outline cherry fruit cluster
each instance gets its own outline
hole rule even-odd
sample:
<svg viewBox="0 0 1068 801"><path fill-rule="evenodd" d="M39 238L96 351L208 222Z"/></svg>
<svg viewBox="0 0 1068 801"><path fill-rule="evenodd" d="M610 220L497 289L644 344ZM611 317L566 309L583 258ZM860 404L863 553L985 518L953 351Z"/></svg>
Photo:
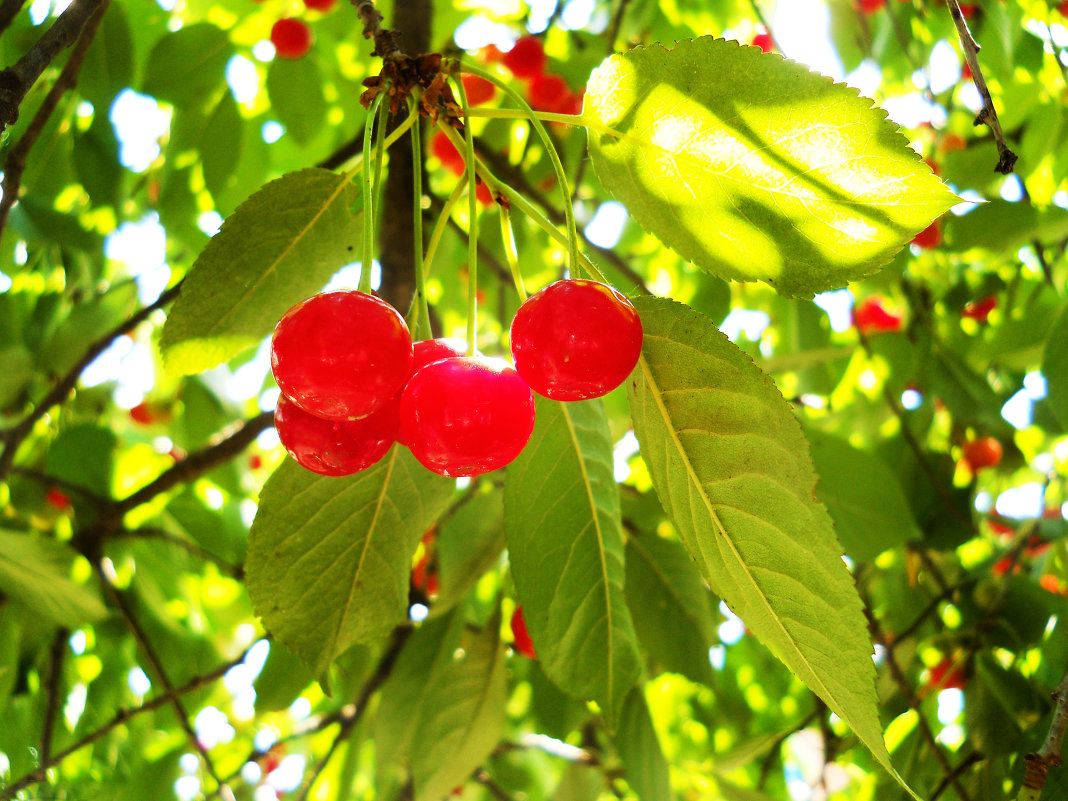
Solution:
<svg viewBox="0 0 1068 801"><path fill-rule="evenodd" d="M284 59L299 59L306 55L310 50L313 43L313 35L310 27L304 20L294 17L283 17L275 22L271 30L270 39L275 48L277 56ZM326 13L332 10L338 0L304 0L305 7L309 10Z"/></svg>
<svg viewBox="0 0 1068 801"><path fill-rule="evenodd" d="M556 400L581 400L602 396L624 382L641 355L642 329L636 310L625 297L610 287L593 281L563 279L529 298L518 311L510 328L514 368L502 359L466 355L464 342L448 338L413 342L403 318L392 306L371 294L348 290L322 293L293 306L276 325L271 348L272 370L281 392L274 416L283 447L303 467L326 476L352 475L377 463L396 442L408 447L419 462L440 476L475 476L507 465L522 451L532 434L535 412L533 391Z"/></svg>

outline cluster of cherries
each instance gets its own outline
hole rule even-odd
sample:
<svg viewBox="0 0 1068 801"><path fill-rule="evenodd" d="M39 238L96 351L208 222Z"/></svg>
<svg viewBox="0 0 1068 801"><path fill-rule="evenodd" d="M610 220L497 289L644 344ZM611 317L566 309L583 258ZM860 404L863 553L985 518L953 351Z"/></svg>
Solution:
<svg viewBox="0 0 1068 801"><path fill-rule="evenodd" d="M271 30L270 39L275 48L278 57L286 59L300 59L310 51L313 41L313 35L310 27L304 20L294 17L284 17L275 22ZM303 0L304 4L307 9L323 13L330 12L338 0ZM259 3L264 0L254 0Z"/></svg>
<svg viewBox="0 0 1068 801"><path fill-rule="evenodd" d="M533 429L535 413L533 391L551 399L569 401L597 398L620 386L641 356L642 326L634 306L615 289L593 280L558 280L525 301L512 321L510 337L514 368L502 359L466 355L463 341L437 339L414 342L399 311L373 295L351 290L328 292L311 297L290 309L277 324L272 340L272 369L281 392L274 419L282 445L303 467L326 476L352 475L377 463L396 442L406 445L421 464L437 474L454 477L478 475L507 465L525 448Z"/></svg>

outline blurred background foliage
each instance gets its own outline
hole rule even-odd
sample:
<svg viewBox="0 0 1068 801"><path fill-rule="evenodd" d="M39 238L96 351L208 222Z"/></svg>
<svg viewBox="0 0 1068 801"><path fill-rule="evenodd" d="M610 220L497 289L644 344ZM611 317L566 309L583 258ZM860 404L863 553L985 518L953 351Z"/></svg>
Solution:
<svg viewBox="0 0 1068 801"><path fill-rule="evenodd" d="M26 96L3 141L4 196L0 252L0 707L0 797L47 798L372 798L388 784L374 758L373 705L397 642L355 647L337 662L330 698L291 654L266 642L242 583L242 560L260 486L285 456L269 426L276 393L262 346L198 377L166 373L156 347L166 302L210 237L236 206L271 178L313 165L339 167L356 155L365 120L360 83L380 66L350 4L313 11L298 0L131 0L107 5L73 88L55 98L53 88L78 45L55 58ZM616 287L671 295L708 315L773 377L802 420L831 514L870 616L886 740L899 770L924 798L985 799L1016 794L1027 754L1043 745L1055 709L1049 697L1068 667L1065 483L1068 466L1068 262L1067 9L1041 0L988 0L962 8L982 50L978 58L1018 165L1002 176L990 131L972 124L979 105L947 7L933 0L570 0L377 3L388 24L422 26L428 48L493 64L489 44L506 51L520 35L542 40L549 66L576 94L608 52L710 34L761 44L857 87L884 109L963 202L875 277L809 301L785 300L763 285L731 285L697 272L639 228L604 194L587 163L583 131L550 126L572 183L580 225ZM683 603L670 592L687 579L658 574L639 551L679 548L648 482L620 390L608 398L628 542L627 592L665 602L632 610L650 678L646 695L677 799L889 799L903 795L852 736L703 586L689 586ZM591 709L562 695L533 661L514 652L507 661L507 731L488 759L454 794L467 800L631 798L638 789L632 743L616 743ZM510 583L503 545L500 480L491 474L465 490L416 555L413 620L462 602L472 618L511 631L493 612ZM525 123L497 120L474 123L495 171L554 217L561 218L552 168ZM462 336L466 320L466 215L457 211L435 259L428 289L439 332ZM496 355L518 303L497 235L482 236L480 347ZM64 12L63 2L5 2L0 64L14 64ZM513 214L520 266L531 291L560 276L565 254L535 226ZM280 17L303 18L315 37L303 59L275 59L269 32ZM410 205L387 206L379 277L382 294L404 307L404 265L386 258L390 219L411 218ZM431 151L427 133L428 226L458 180ZM1053 770L1042 798L1064 798L1068 777ZM483 230L495 233L494 210L485 206ZM355 284L351 266L336 281Z"/></svg>

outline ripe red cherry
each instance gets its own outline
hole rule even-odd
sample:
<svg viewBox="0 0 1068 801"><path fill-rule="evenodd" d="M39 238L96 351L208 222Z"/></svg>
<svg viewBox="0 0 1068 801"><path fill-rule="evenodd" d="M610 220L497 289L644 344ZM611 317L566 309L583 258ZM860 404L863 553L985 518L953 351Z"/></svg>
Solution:
<svg viewBox="0 0 1068 801"><path fill-rule="evenodd" d="M149 425L156 421L156 417L151 408L147 403L143 402L129 410L129 416L133 421L143 425Z"/></svg>
<svg viewBox="0 0 1068 801"><path fill-rule="evenodd" d="M529 79L544 72L547 61L541 41L534 36L524 36L517 40L512 49L502 55L501 61L516 77Z"/></svg>
<svg viewBox="0 0 1068 801"><path fill-rule="evenodd" d="M71 508L71 503L68 496L61 490L53 487L48 490L44 501L50 506L60 511L65 511Z"/></svg>
<svg viewBox="0 0 1068 801"><path fill-rule="evenodd" d="M312 33L308 25L300 19L290 18L283 18L275 22L271 30L270 39L276 50L277 55L281 58L290 59L298 59L307 54L311 47L312 41Z"/></svg>
<svg viewBox="0 0 1068 801"><path fill-rule="evenodd" d="M882 304L883 299L877 296L873 296L863 300L854 307L853 314L854 325L863 333L895 332L901 330L903 319L901 315L892 313L886 310Z"/></svg>
<svg viewBox="0 0 1068 801"><path fill-rule="evenodd" d="M966 442L963 448L963 456L973 470L996 466L1000 463L1003 453L1002 444L995 437L982 437L977 439Z"/></svg>
<svg viewBox="0 0 1068 801"><path fill-rule="evenodd" d="M394 443L398 425L398 408L395 402L360 420L326 420L306 413L283 395L279 397L275 413L275 425L280 439L287 452L306 469L325 476L340 476L353 474L371 466L380 460Z"/></svg>
<svg viewBox="0 0 1068 801"><path fill-rule="evenodd" d="M754 46L758 47L765 53L771 52L774 48L775 44L770 33L765 30L763 30L754 35L750 43Z"/></svg>
<svg viewBox="0 0 1068 801"><path fill-rule="evenodd" d="M940 662L929 670L929 686L938 691L952 688L959 689L964 689L967 684L967 678L959 666L955 666L954 660L947 656L943 658Z"/></svg>
<svg viewBox="0 0 1068 801"><path fill-rule="evenodd" d="M565 80L557 75L538 74L531 79L528 89L528 100L532 108L537 110L561 113L566 113L570 105L572 94Z"/></svg>
<svg viewBox="0 0 1068 801"><path fill-rule="evenodd" d="M885 6L887 0L859 0L859 7L862 12L866 14L872 14Z"/></svg>
<svg viewBox="0 0 1068 801"><path fill-rule="evenodd" d="M439 159L444 167L457 175L463 174L465 167L464 156L458 151L444 132L438 131L432 139L431 148L433 155Z"/></svg>
<svg viewBox="0 0 1068 801"><path fill-rule="evenodd" d="M937 220L914 237L912 243L921 248L926 249L932 249L938 246L942 242L942 237L940 227L940 222Z"/></svg>
<svg viewBox="0 0 1068 801"><path fill-rule="evenodd" d="M513 634L515 648L518 652L531 659L535 659L536 655L534 647L526 626L521 607L517 605L510 622L511 630Z"/></svg>
<svg viewBox="0 0 1068 801"><path fill-rule="evenodd" d="M456 477L477 475L505 466L521 452L532 432L535 414L534 395L516 371L503 360L476 356L441 359L420 369L410 379L402 395L400 409L400 438L407 443L416 459L430 470L441 475Z"/></svg>
<svg viewBox="0 0 1068 801"><path fill-rule="evenodd" d="M326 419L352 420L370 415L394 397L407 378L413 358L411 338L403 318L392 306L372 295L356 291L346 290L319 294L292 307L276 326L272 341L272 370L282 392L307 412Z"/></svg>
<svg viewBox="0 0 1068 801"><path fill-rule="evenodd" d="M605 284L588 280L562 280L552 284L529 298L519 309L510 327L511 350L516 369L533 390L554 400L572 401L600 397L619 386L631 372L640 357L643 333L641 322L632 304L619 292Z"/></svg>
<svg viewBox="0 0 1068 801"><path fill-rule="evenodd" d="M324 13L330 11L336 3L336 0L304 0L305 7L311 10L319 11Z"/></svg>
<svg viewBox="0 0 1068 801"><path fill-rule="evenodd" d="M495 87L493 83L479 76L473 75L465 75L461 78L467 97L468 104L472 106L479 105L492 99L495 93Z"/></svg>
<svg viewBox="0 0 1068 801"><path fill-rule="evenodd" d="M414 343L412 366L409 375L409 379L421 368L436 361L447 358L463 357L466 352L466 343L463 339L455 338L439 338L428 340L422 340ZM403 437L403 432L398 431L397 441L404 445L408 444ZM402 390L398 395L396 401L399 406Z"/></svg>
<svg viewBox="0 0 1068 801"><path fill-rule="evenodd" d="M980 323L987 323L990 312L997 306L997 297L992 295L979 300L967 303L961 311L961 317L972 319Z"/></svg>

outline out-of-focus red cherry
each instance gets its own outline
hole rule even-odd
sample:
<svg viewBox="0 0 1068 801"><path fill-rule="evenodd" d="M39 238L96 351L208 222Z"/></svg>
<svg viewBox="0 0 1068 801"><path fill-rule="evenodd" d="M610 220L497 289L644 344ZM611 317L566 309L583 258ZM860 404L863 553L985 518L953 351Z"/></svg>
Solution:
<svg viewBox="0 0 1068 801"><path fill-rule="evenodd" d="M468 105L475 106L487 102L493 98L496 90L494 84L487 80L479 76L473 75L465 75L461 78L467 97Z"/></svg>
<svg viewBox="0 0 1068 801"><path fill-rule="evenodd" d="M864 334L876 333L895 332L902 330L903 316L889 312L883 305L884 300L878 296L871 296L860 301L853 309L853 324Z"/></svg>
<svg viewBox="0 0 1068 801"><path fill-rule="evenodd" d="M533 643L530 637L523 617L522 608L517 606L512 616L510 624L513 635L515 648L521 654L531 659L536 659L536 654Z"/></svg>
<svg viewBox="0 0 1068 801"><path fill-rule="evenodd" d="M929 679L928 686L934 690L957 689L964 689L969 681L960 666L957 666L952 658L946 656L936 665L929 669Z"/></svg>
<svg viewBox="0 0 1068 801"><path fill-rule="evenodd" d="M914 237L912 243L923 249L932 249L937 247L942 241L942 237L940 227L940 221L936 220L929 226Z"/></svg>
<svg viewBox="0 0 1068 801"><path fill-rule="evenodd" d="M516 77L529 79L544 72L547 60L542 43L538 38L531 36L524 36L517 40L512 49L502 55L501 61Z"/></svg>
<svg viewBox="0 0 1068 801"><path fill-rule="evenodd" d="M973 471L998 465L1002 459L1003 449L1000 441L993 437L988 436L979 438L966 442L963 447L963 457L968 463Z"/></svg>
<svg viewBox="0 0 1068 801"><path fill-rule="evenodd" d="M59 511L65 511L71 508L71 503L68 497L64 492L57 488L53 487L46 493L45 501L48 505Z"/></svg>
<svg viewBox="0 0 1068 801"><path fill-rule="evenodd" d="M753 46L759 47L765 53L772 52L775 48L775 43L771 35L767 30L760 26L757 33L753 36L750 42Z"/></svg>
<svg viewBox="0 0 1068 801"><path fill-rule="evenodd" d="M991 295L976 301L969 302L961 310L961 317L975 320L980 323L986 323L990 312L997 307L997 300L996 296Z"/></svg>

